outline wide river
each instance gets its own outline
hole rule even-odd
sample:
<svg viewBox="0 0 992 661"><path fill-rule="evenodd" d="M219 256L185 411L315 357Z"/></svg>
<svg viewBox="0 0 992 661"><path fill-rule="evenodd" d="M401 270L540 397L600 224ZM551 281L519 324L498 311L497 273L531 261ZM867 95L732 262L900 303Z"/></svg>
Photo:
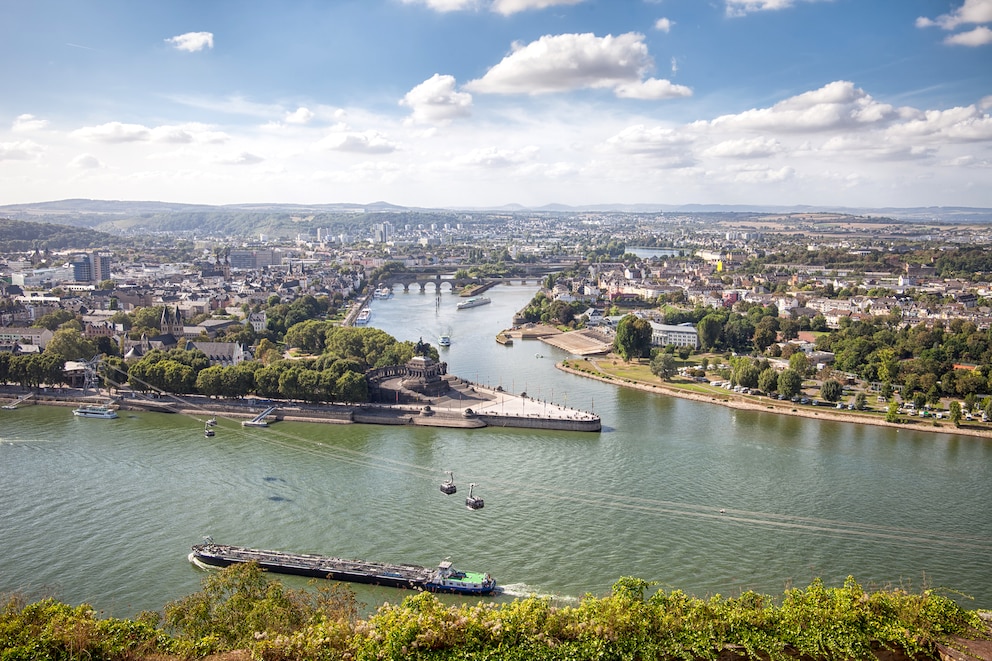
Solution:
<svg viewBox="0 0 992 661"><path fill-rule="evenodd" d="M221 420L216 438L204 439L201 420L183 415L126 413L116 420L75 419L66 408L31 406L0 412L0 593L21 590L31 597L53 596L73 604L86 602L108 615L131 616L197 591L205 573L187 562L188 547L210 534L217 542L431 566L449 555L457 567L490 572L506 590L501 600L538 593L571 600L588 593L603 595L620 576L633 576L699 595L734 595L749 589L776 595L818 576L835 586L851 574L866 587L947 588L969 607L992 607L992 443L984 439L827 422L741 411L622 388L559 372L553 365L566 354L534 340L499 346L493 337L534 294L534 285L493 288L491 305L457 312L457 296L401 292L373 303L372 325L404 340L436 342L440 333L450 333L452 345L440 351L453 375L598 413L605 424L602 433L572 433L490 428L467 430L278 422L266 429L243 429L236 421ZM401 600L407 591L356 586L357 595L368 604ZM447 497L437 489L445 470L453 471L459 493ZM470 512L463 504L471 482L485 509Z"/></svg>

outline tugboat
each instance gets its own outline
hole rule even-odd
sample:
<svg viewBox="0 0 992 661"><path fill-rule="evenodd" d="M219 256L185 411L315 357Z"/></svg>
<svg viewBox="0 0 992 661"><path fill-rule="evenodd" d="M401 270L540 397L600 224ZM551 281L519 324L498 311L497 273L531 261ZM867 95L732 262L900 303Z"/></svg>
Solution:
<svg viewBox="0 0 992 661"><path fill-rule="evenodd" d="M496 581L487 573L457 571L448 560L442 561L436 569L413 565L400 565L358 560L349 560L312 554L300 554L216 544L208 536L202 544L194 545L188 557L189 561L201 567L224 567L240 563L256 562L261 569L270 572L402 588L418 589L435 592L475 595L488 595L496 591Z"/></svg>

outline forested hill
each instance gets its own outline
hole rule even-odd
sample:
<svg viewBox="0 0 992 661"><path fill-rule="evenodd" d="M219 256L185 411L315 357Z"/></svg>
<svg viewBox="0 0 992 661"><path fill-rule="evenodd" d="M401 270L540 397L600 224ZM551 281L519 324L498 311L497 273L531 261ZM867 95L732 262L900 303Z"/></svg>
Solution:
<svg viewBox="0 0 992 661"><path fill-rule="evenodd" d="M109 245L112 239L110 235L90 229L58 224L28 222L0 217L0 243L7 252L20 252L36 250L55 250L97 248Z"/></svg>
<svg viewBox="0 0 992 661"><path fill-rule="evenodd" d="M219 206L135 201L109 201L73 199L53 202L0 206L0 216L25 221L54 223L95 229L116 235L161 233L192 233L197 235L248 236L261 234L290 237L320 228L346 234L366 231L371 224L385 220L395 223L428 223L449 222L455 218L454 212L442 210L408 209L381 202L366 204L328 204L308 205L286 204L244 204Z"/></svg>

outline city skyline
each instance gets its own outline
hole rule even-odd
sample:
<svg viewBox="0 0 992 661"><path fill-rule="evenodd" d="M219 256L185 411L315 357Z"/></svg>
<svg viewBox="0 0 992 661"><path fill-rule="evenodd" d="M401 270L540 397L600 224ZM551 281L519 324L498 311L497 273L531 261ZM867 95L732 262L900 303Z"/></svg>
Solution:
<svg viewBox="0 0 992 661"><path fill-rule="evenodd" d="M659 204L808 205L863 207L992 206L992 0L937 1L769 0L374 0L319 3L174 2L151 6L115 0L84 6L64 0L41 0L4 7L0 48L8 67L0 74L0 205L79 197L219 204L245 202L366 203L381 200L412 206Z"/></svg>

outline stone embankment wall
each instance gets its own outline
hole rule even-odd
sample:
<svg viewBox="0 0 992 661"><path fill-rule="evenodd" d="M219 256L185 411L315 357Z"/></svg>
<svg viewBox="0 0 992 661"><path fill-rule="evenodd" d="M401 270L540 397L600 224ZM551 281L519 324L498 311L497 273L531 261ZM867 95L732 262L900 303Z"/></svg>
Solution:
<svg viewBox="0 0 992 661"><path fill-rule="evenodd" d="M598 417L586 419L569 419L545 417L547 418L507 415L487 415L481 414L477 417L490 426L501 427L530 428L563 431L575 431L590 432L601 431L601 421Z"/></svg>

